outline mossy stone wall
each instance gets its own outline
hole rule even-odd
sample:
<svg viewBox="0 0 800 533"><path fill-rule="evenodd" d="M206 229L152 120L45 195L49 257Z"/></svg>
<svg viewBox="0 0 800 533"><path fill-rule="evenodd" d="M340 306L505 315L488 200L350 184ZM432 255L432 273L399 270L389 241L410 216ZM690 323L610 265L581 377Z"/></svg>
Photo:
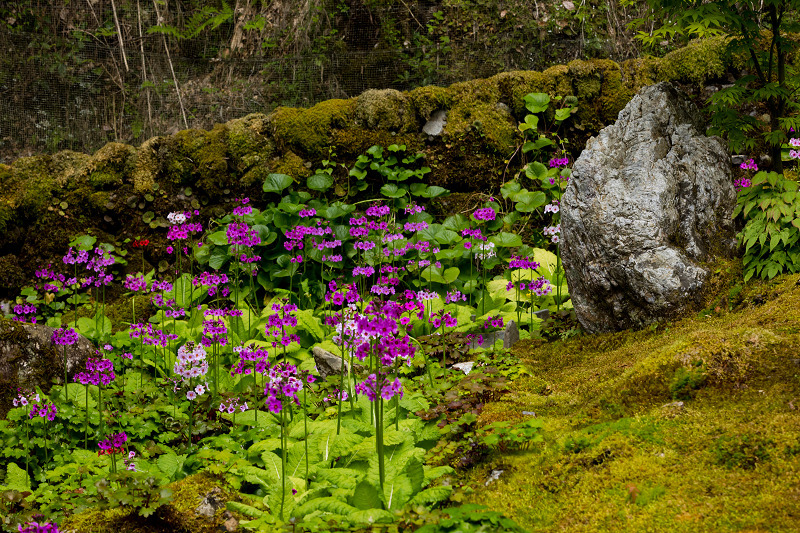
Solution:
<svg viewBox="0 0 800 533"><path fill-rule="evenodd" d="M588 138L616 119L617 114L642 86L666 79L696 88L712 80L721 79L741 66L741 60L726 53L724 39L697 41L660 59L647 57L618 64L609 60L574 61L538 72L515 71L444 87L423 87L410 91L370 90L351 100L327 100L307 109L281 107L268 114L255 113L206 130L189 130L153 138L136 147L111 142L91 156L68 151L19 159L11 165L0 165L0 278L17 279L19 267L30 272L61 254L71 236L92 227L95 232L122 239L151 233L152 226L141 217L148 210L160 215L172 210L208 206L204 214L215 215L215 207L238 195L259 198L262 180L272 171L292 175L299 185L333 151L337 161L349 165L371 145L398 143L425 152L432 184L446 186L455 192L494 191L518 166L508 164L522 139L517 126L526 114L522 97L531 91L577 97L579 106L567 134L576 155ZM421 132L425 123L438 109L448 112L443 135L431 138ZM9 287L0 296L14 294L19 287ZM5 276L4 267L17 269ZM188 186L194 196L184 194Z"/></svg>

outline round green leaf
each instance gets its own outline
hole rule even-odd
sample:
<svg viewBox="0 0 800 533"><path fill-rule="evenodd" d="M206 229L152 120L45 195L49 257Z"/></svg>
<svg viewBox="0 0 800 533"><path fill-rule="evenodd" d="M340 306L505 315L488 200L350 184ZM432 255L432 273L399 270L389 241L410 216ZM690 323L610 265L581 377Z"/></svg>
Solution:
<svg viewBox="0 0 800 533"><path fill-rule="evenodd" d="M263 192L272 192L279 193L288 187L293 183L293 179L289 175L273 173L268 175L264 182L263 187Z"/></svg>
<svg viewBox="0 0 800 533"><path fill-rule="evenodd" d="M389 198L399 198L405 196L407 190L399 188L396 184L387 184L381 187L380 193Z"/></svg>
<svg viewBox="0 0 800 533"><path fill-rule="evenodd" d="M320 173L309 177L307 180L307 185L309 189L314 190L321 192L325 191L333 185L333 178L329 175L324 173Z"/></svg>

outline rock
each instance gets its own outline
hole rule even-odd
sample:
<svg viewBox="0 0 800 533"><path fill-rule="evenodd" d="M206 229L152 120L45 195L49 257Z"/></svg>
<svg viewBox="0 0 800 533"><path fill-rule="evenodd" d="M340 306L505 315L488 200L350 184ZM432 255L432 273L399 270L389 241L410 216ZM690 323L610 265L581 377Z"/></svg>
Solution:
<svg viewBox="0 0 800 533"><path fill-rule="evenodd" d="M354 112L355 122L361 127L372 130L384 130L400 132L407 132L418 128L410 103L405 95L399 91L392 89L369 89L357 96Z"/></svg>
<svg viewBox="0 0 800 533"><path fill-rule="evenodd" d="M515 321L511 320L506 326L503 337L503 347L506 349L510 348L520 340L519 330Z"/></svg>
<svg viewBox="0 0 800 533"><path fill-rule="evenodd" d="M201 501L195 509L195 514L212 520L217 510L225 506L225 502L220 500L220 496L222 492L220 488L215 487L204 496Z"/></svg>
<svg viewBox="0 0 800 533"><path fill-rule="evenodd" d="M64 361L62 353L66 355L67 371L69 376L83 369L87 358L95 353L95 348L89 340L80 335L77 343L64 349L60 346L54 346L51 341L54 328L43 325L17 322L0 318L0 417L4 417L12 406L12 402L18 388L34 389L38 386L46 395L49 391L53 381L63 382Z"/></svg>
<svg viewBox="0 0 800 533"><path fill-rule="evenodd" d="M701 135L704 128L697 109L671 84L661 83L642 89L620 113L616 123L605 128L589 142L577 161L561 205L562 257L577 318L586 330L592 333L644 326L660 319L669 319L684 313L696 306L709 271L700 264L721 256L732 256L736 246L731 215L736 203L736 195L732 184L730 159L722 139Z"/></svg>
<svg viewBox="0 0 800 533"><path fill-rule="evenodd" d="M471 371L474 365L474 361L467 362L462 362L453 364L451 368L464 372L465 375L468 375Z"/></svg>
<svg viewBox="0 0 800 533"><path fill-rule="evenodd" d="M742 164L746 160L746 156L744 155L732 155L731 158L731 165L733 166L737 166L737 167Z"/></svg>
<svg viewBox="0 0 800 533"><path fill-rule="evenodd" d="M342 358L316 345L312 350L318 374L323 380L332 375L339 376L342 371ZM344 362L345 367L344 370L346 374L348 371L348 362Z"/></svg>
<svg viewBox="0 0 800 533"><path fill-rule="evenodd" d="M442 133L447 122L447 113L443 109L435 112L423 127L422 132L433 137L440 136Z"/></svg>
<svg viewBox="0 0 800 533"><path fill-rule="evenodd" d="M542 320L546 320L549 318L550 314L550 310L547 308L543 309L533 312L534 316L535 316Z"/></svg>
<svg viewBox="0 0 800 533"><path fill-rule="evenodd" d="M487 486L493 482L499 479L502 474L505 471L501 469L494 469L490 474L485 483L485 486Z"/></svg>

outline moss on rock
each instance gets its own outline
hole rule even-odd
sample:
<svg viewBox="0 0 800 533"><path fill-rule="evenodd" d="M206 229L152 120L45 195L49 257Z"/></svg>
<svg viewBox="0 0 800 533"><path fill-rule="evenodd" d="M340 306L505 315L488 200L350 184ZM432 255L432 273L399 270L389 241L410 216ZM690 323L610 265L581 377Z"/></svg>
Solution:
<svg viewBox="0 0 800 533"><path fill-rule="evenodd" d="M139 193L143 193L151 191L158 178L161 168L158 151L162 138L158 137L153 137L144 142L136 151L132 165L131 178L135 192Z"/></svg>
<svg viewBox="0 0 800 533"><path fill-rule="evenodd" d="M124 183L126 175L129 175L134 163L133 158L136 152L132 146L113 142L105 145L92 156L87 163L85 172L88 176L88 184L96 189L106 190L120 187Z"/></svg>
<svg viewBox="0 0 800 533"><path fill-rule="evenodd" d="M452 100L451 91L446 88L435 86L426 86L416 88L406 93L412 107L416 111L418 118L425 121L429 120L435 111L449 109L452 104Z"/></svg>
<svg viewBox="0 0 800 533"><path fill-rule="evenodd" d="M418 130L415 113L410 101L405 94L393 89L369 89L360 94L356 99L354 110L354 121L357 126L371 130L386 130L399 133L404 133Z"/></svg>
<svg viewBox="0 0 800 533"><path fill-rule="evenodd" d="M724 36L693 40L686 46L669 53L659 61L657 72L657 81L680 81L700 86L710 80L723 76L732 63L732 57L728 51L729 38Z"/></svg>
<svg viewBox="0 0 800 533"><path fill-rule="evenodd" d="M280 107L273 112L268 118L271 125L273 135L280 148L287 150L295 149L314 157L324 157L331 142L332 129L350 127L355 103L354 99L346 100L334 99L322 102L308 109Z"/></svg>

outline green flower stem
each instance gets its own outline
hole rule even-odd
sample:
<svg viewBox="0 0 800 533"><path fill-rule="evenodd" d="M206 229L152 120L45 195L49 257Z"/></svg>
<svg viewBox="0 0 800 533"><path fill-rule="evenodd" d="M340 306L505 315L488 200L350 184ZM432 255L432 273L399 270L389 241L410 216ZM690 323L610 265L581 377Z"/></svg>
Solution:
<svg viewBox="0 0 800 533"><path fill-rule="evenodd" d="M31 480L29 472L29 458L30 454L29 449L30 445L29 430L30 419L29 417L30 407L26 405L26 420L25 424L26 434L25 447L26 475L28 479L28 484L31 485Z"/></svg>
<svg viewBox="0 0 800 533"><path fill-rule="evenodd" d="M384 493L385 475L384 448L383 408L384 399L379 394L378 399L378 406L377 413L378 417L376 421L376 451L378 455L380 493L382 497Z"/></svg>
<svg viewBox="0 0 800 533"><path fill-rule="evenodd" d="M557 244L556 251L557 264L556 267L556 289L557 299L556 303L557 311L560 311L561 301L561 285L560 281L561 271L560 246L560 244Z"/></svg>
<svg viewBox="0 0 800 533"><path fill-rule="evenodd" d="M281 504L279 517L282 521L284 518L284 510L286 487L286 478L285 474L287 457L287 441L285 427L285 410L281 408L281 419L280 423L281 429L281 446L282 450L281 461Z"/></svg>
<svg viewBox="0 0 800 533"><path fill-rule="evenodd" d="M309 489L309 463L308 440L308 427L307 423L308 419L307 412L307 395L308 381L303 387L303 401L304 431L305 437L304 441L305 455L305 488ZM341 406L341 401L339 403Z"/></svg>
<svg viewBox="0 0 800 533"><path fill-rule="evenodd" d="M89 409L89 405L88 401L89 397L89 393L88 384L85 384L85 394L86 412L84 428L84 448L88 450L88 431Z"/></svg>

